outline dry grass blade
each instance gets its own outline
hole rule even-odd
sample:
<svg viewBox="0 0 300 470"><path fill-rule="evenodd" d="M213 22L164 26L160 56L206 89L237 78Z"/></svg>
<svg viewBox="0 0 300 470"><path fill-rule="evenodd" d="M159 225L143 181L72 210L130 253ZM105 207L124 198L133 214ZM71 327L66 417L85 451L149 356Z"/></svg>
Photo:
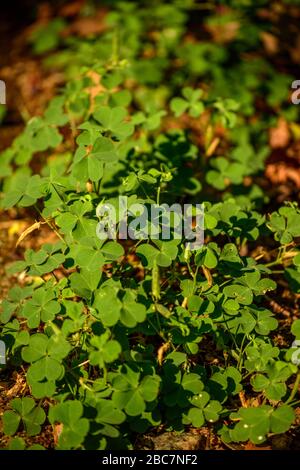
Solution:
<svg viewBox="0 0 300 470"><path fill-rule="evenodd" d="M36 230L40 229L41 224L43 224L47 222L42 222L38 221L40 222L36 222L29 227L25 230L22 233L19 237L16 243L16 247L18 247L23 240L31 233Z"/></svg>

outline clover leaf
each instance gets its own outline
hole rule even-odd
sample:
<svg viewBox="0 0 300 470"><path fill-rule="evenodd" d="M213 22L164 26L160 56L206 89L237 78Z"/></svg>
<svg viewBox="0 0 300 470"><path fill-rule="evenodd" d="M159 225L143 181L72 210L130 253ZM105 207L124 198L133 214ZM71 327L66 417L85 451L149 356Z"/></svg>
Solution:
<svg viewBox="0 0 300 470"><path fill-rule="evenodd" d="M19 175L15 182L14 188L7 192L7 193L3 199L2 204L5 209L7 209L17 204L17 203L24 207L33 206L36 202L44 193L43 183L41 177L38 175L31 176L25 175Z"/></svg>
<svg viewBox="0 0 300 470"><path fill-rule="evenodd" d="M3 420L3 430L6 435L12 435L16 433L18 429L21 421L26 431L29 436L33 436L40 433L41 429L41 426L44 422L46 418L45 412L40 406L36 406L34 400L30 397L24 397L22 398L16 398L10 401L10 405L12 409L4 412L2 420Z"/></svg>
<svg viewBox="0 0 300 470"><path fill-rule="evenodd" d="M133 370L128 366L126 365L121 368L121 373L114 378L112 382L112 386L114 390L112 397L113 404L118 408L123 409L130 416L137 416L141 414L145 411L147 402L151 402L155 400L159 392L160 378L156 375L147 375L142 378L140 377L140 373Z"/></svg>
<svg viewBox="0 0 300 470"><path fill-rule="evenodd" d="M105 326L113 326L119 321L126 326L131 328L144 321L146 317L146 309L144 305L136 301L136 293L131 290L122 291L117 287L104 286L96 295L93 306L96 310L95 316L100 318L104 325Z"/></svg>
<svg viewBox="0 0 300 470"><path fill-rule="evenodd" d="M263 340L257 339L254 346L247 347L246 352L247 358L245 362L245 365L248 371L265 371L268 365L273 359L278 357L279 353L279 348L275 347L270 344L264 342Z"/></svg>
<svg viewBox="0 0 300 470"><path fill-rule="evenodd" d="M38 399L42 396L51 396L55 389L54 382L64 375L64 368L61 362L68 354L70 350L70 344L60 335L54 335L49 338L40 332L31 336L28 346L24 347L22 350L22 358L27 362L31 364L27 372L27 379L32 388L32 392Z"/></svg>
<svg viewBox="0 0 300 470"><path fill-rule="evenodd" d="M153 268L154 262L159 266L167 267L171 265L172 261L176 258L178 251L178 246L179 240L162 241L158 240L152 240L155 246L148 244L142 244L137 247L136 253L141 256L144 265L149 268Z"/></svg>
<svg viewBox="0 0 300 470"><path fill-rule="evenodd" d="M57 313L60 311L61 307L59 303L55 300L55 294L52 290L48 289L48 290L43 287L41 287L34 291L31 300L27 301L24 305L21 311L21 315L27 319L27 323L30 328L34 328L38 327L41 321L45 323L54 319Z"/></svg>
<svg viewBox="0 0 300 470"><path fill-rule="evenodd" d="M287 388L285 383L288 379L293 373L293 371L290 365L280 361L269 363L266 369L266 374L258 374L254 375L251 379L251 383L255 391L263 391L266 397L271 400L275 400L279 401L286 394Z"/></svg>
<svg viewBox="0 0 300 470"><path fill-rule="evenodd" d="M119 431L115 426L120 424L124 422L126 418L126 414L117 407L110 401L106 399L101 399L97 401L96 407L97 411L96 423L101 424L101 433L106 436L113 437L119 437Z"/></svg>
<svg viewBox="0 0 300 470"><path fill-rule="evenodd" d="M50 407L48 416L50 423L54 425L57 423L62 424L62 433L59 435L57 448L62 450L67 449L76 449L80 447L89 429L89 420L83 417L83 407L81 402L77 400L69 400L51 407Z"/></svg>
<svg viewBox="0 0 300 470"><path fill-rule="evenodd" d="M293 206L286 206L281 208L276 212L272 213L268 225L271 231L275 233L275 240L279 241L281 244L285 244L289 243L296 237L300 236L300 216L299 209Z"/></svg>
<svg viewBox="0 0 300 470"><path fill-rule="evenodd" d="M90 362L93 365L99 365L99 367L103 368L105 363L110 363L116 360L119 356L121 352L121 347L118 341L110 339L109 340L110 334L108 330L107 332L100 336L96 336L91 339L91 344L95 349L95 351L92 351L89 356Z"/></svg>
<svg viewBox="0 0 300 470"><path fill-rule="evenodd" d="M188 114L192 117L196 118L200 116L204 111L204 107L203 103L199 100L202 95L202 90L194 90L189 87L185 87L182 92L183 98L177 97L172 99L170 105L171 109L174 113L176 117L181 116L184 112L188 111Z"/></svg>
<svg viewBox="0 0 300 470"><path fill-rule="evenodd" d="M134 126L130 122L126 122L125 119L127 115L126 109L121 107L117 107L111 108L107 106L102 106L94 111L93 116L95 120L101 124L101 129L105 132L110 132L112 136L116 137L117 139L122 140L131 135L134 130Z"/></svg>
<svg viewBox="0 0 300 470"><path fill-rule="evenodd" d="M284 433L290 426L294 420L295 416L292 408L287 405L283 405L275 409L268 405L263 405L256 408L240 408L238 413L230 414L232 418L241 420L238 423L230 433L232 440L237 442L241 441L245 441L249 439L255 444L260 444L265 441L269 432L278 433Z"/></svg>
<svg viewBox="0 0 300 470"><path fill-rule="evenodd" d="M253 296L252 292L248 287L237 284L232 284L234 285L225 286L223 290L224 295L227 297L235 299L239 304L244 305L248 305L252 304Z"/></svg>
<svg viewBox="0 0 300 470"><path fill-rule="evenodd" d="M217 421L220 413L222 409L222 407L218 401L212 400L210 402L210 395L204 391L196 395L190 400L193 407L189 409L188 413L184 417L183 423L187 424L190 423L194 426L199 428L202 427L206 420L211 423Z"/></svg>

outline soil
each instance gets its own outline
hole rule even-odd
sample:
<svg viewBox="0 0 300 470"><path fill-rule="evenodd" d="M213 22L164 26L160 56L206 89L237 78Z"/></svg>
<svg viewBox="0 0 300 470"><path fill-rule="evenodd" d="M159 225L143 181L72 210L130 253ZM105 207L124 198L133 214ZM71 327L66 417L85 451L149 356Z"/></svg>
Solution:
<svg viewBox="0 0 300 470"><path fill-rule="evenodd" d="M20 2L11 0L1 7L0 38L0 49L8 52L0 56L0 77L7 83L7 97L8 113L3 124L0 128L0 151L8 147L16 136L20 133L26 122L31 116L41 114L49 100L63 82L63 76L56 71L47 76L39 58L32 55L26 40L37 9L38 2L28 0ZM285 449L300 450L300 431L295 428L283 435L275 436L261 446L255 446L251 444L226 446L208 426L200 429L190 429L183 433L168 432L163 428L137 437L134 448L144 450L227 450L258 450L280 450ZM300 145L294 143L284 125L279 122L277 128L270 130L270 141L272 152L267 163L262 185L271 198L273 204L277 204L285 200L299 200L300 177L299 173L300 153ZM32 232L16 249L16 243L20 235L35 222L34 214L29 210L17 210L13 209L0 215L0 298L4 299L8 290L17 283L22 285L23 278L7 274L6 269L14 261L21 259L26 248L37 248L54 236L46 226ZM290 344L291 340L287 335L291 322L299 316L300 295L292 294L283 281L276 293L265 299L266 306L275 312L281 325L274 339L279 345ZM24 396L29 393L25 379L25 370L18 368L12 373L6 370L0 373L0 417L7 408L11 398ZM51 425L43 426L41 434L32 438L26 437L24 432L20 431L17 435L24 438L27 445L38 443L49 449L54 448L54 433ZM52 14L63 2L57 1L39 5L38 22L45 15ZM0 430L0 449L7 445L8 438L2 435ZM188 124L193 129L195 140L199 139L199 134L194 122ZM287 63L282 63L279 58L278 68L288 69ZM300 407L297 411L300 424ZM210 360L208 349L206 361Z"/></svg>

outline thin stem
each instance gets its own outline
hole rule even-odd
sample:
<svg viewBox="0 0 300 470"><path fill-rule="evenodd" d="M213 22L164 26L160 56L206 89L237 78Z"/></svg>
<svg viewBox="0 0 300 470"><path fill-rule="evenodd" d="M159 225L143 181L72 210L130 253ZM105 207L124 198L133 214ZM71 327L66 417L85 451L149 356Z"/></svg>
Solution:
<svg viewBox="0 0 300 470"><path fill-rule="evenodd" d="M160 203L160 196L161 188L159 185L157 192L157 202L156 200L158 206Z"/></svg>
<svg viewBox="0 0 300 470"><path fill-rule="evenodd" d="M243 350L243 346L246 338L246 334L245 334L242 340L239 353L238 365L237 363L238 370L240 370L241 366L243 352L244 352Z"/></svg>
<svg viewBox="0 0 300 470"><path fill-rule="evenodd" d="M294 385L292 390L290 396L285 403L286 404L290 403L294 398L298 391L298 389L300 382L300 371L298 371Z"/></svg>
<svg viewBox="0 0 300 470"><path fill-rule="evenodd" d="M44 221L50 228L52 230L53 230L60 239L60 240L66 244L67 244L63 237L60 234L57 230L49 221L49 220L44 217L41 212L37 205L38 204L34 204L35 209L36 209L40 216Z"/></svg>

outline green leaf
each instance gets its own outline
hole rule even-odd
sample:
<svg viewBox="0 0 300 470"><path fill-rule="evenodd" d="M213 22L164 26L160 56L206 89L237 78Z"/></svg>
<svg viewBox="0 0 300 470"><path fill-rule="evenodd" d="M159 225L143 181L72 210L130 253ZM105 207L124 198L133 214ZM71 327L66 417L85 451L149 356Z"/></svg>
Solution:
<svg viewBox="0 0 300 470"><path fill-rule="evenodd" d="M27 323L30 328L37 328L42 320L44 322L52 321L60 310L60 304L54 299L55 297L54 293L41 287L34 292L31 300L26 302L21 312L22 316L23 316L27 319Z"/></svg>
<svg viewBox="0 0 300 470"><path fill-rule="evenodd" d="M14 411L6 411L3 416L3 420L4 430L5 434L9 435L13 435L17 430L19 426L21 419L28 435L31 436L38 434L41 430L41 426L44 422L46 417L45 413L42 408L38 406L36 408L34 400L30 397L26 397L22 398L16 398L12 400L10 404Z"/></svg>
<svg viewBox="0 0 300 470"><path fill-rule="evenodd" d="M249 305L251 304L253 299L253 295L250 289L244 286L237 284L233 284L235 285L226 286L224 287L223 292L226 297L230 297L235 299L239 304L245 305Z"/></svg>
<svg viewBox="0 0 300 470"><path fill-rule="evenodd" d="M94 112L93 116L101 125L106 132L110 131L113 136L120 140L124 139L132 134L134 130L134 126L129 122L123 121L126 117L127 113L126 109L121 107L110 108L106 106L102 106Z"/></svg>
<svg viewBox="0 0 300 470"><path fill-rule="evenodd" d="M19 426L21 419L20 415L16 414L14 411L8 410L10 411L5 411L2 418L3 424L3 430L4 434L11 436L15 434Z"/></svg>
<svg viewBox="0 0 300 470"><path fill-rule="evenodd" d="M93 148L91 152L87 158L96 158L99 162L110 163L118 159L118 155L117 154L114 146L110 139L100 136L102 137L98 137L93 146Z"/></svg>
<svg viewBox="0 0 300 470"><path fill-rule="evenodd" d="M48 417L51 424L59 423L63 424L63 429L58 439L58 449L79 449L89 429L89 421L85 418L82 417L83 413L83 407L80 401L76 400L62 402L50 408Z"/></svg>
<svg viewBox="0 0 300 470"><path fill-rule="evenodd" d="M270 422L271 432L278 434L284 433L288 430L295 419L295 413L292 407L287 405L282 405L273 411L270 418Z"/></svg>
<svg viewBox="0 0 300 470"><path fill-rule="evenodd" d="M121 352L121 347L118 341L109 339L109 331L100 336L94 337L91 340L91 345L97 350L91 352L89 356L91 365L98 365L103 368L105 363L110 363L116 360L119 356Z"/></svg>
<svg viewBox="0 0 300 470"><path fill-rule="evenodd" d="M292 334L299 340L300 338L300 320L298 319L299 320L295 320L292 325L291 330Z"/></svg>
<svg viewBox="0 0 300 470"><path fill-rule="evenodd" d="M144 321L146 317L146 307L142 304L130 301L125 300L123 304L123 306L120 312L120 321L126 326L130 328L131 328Z"/></svg>

